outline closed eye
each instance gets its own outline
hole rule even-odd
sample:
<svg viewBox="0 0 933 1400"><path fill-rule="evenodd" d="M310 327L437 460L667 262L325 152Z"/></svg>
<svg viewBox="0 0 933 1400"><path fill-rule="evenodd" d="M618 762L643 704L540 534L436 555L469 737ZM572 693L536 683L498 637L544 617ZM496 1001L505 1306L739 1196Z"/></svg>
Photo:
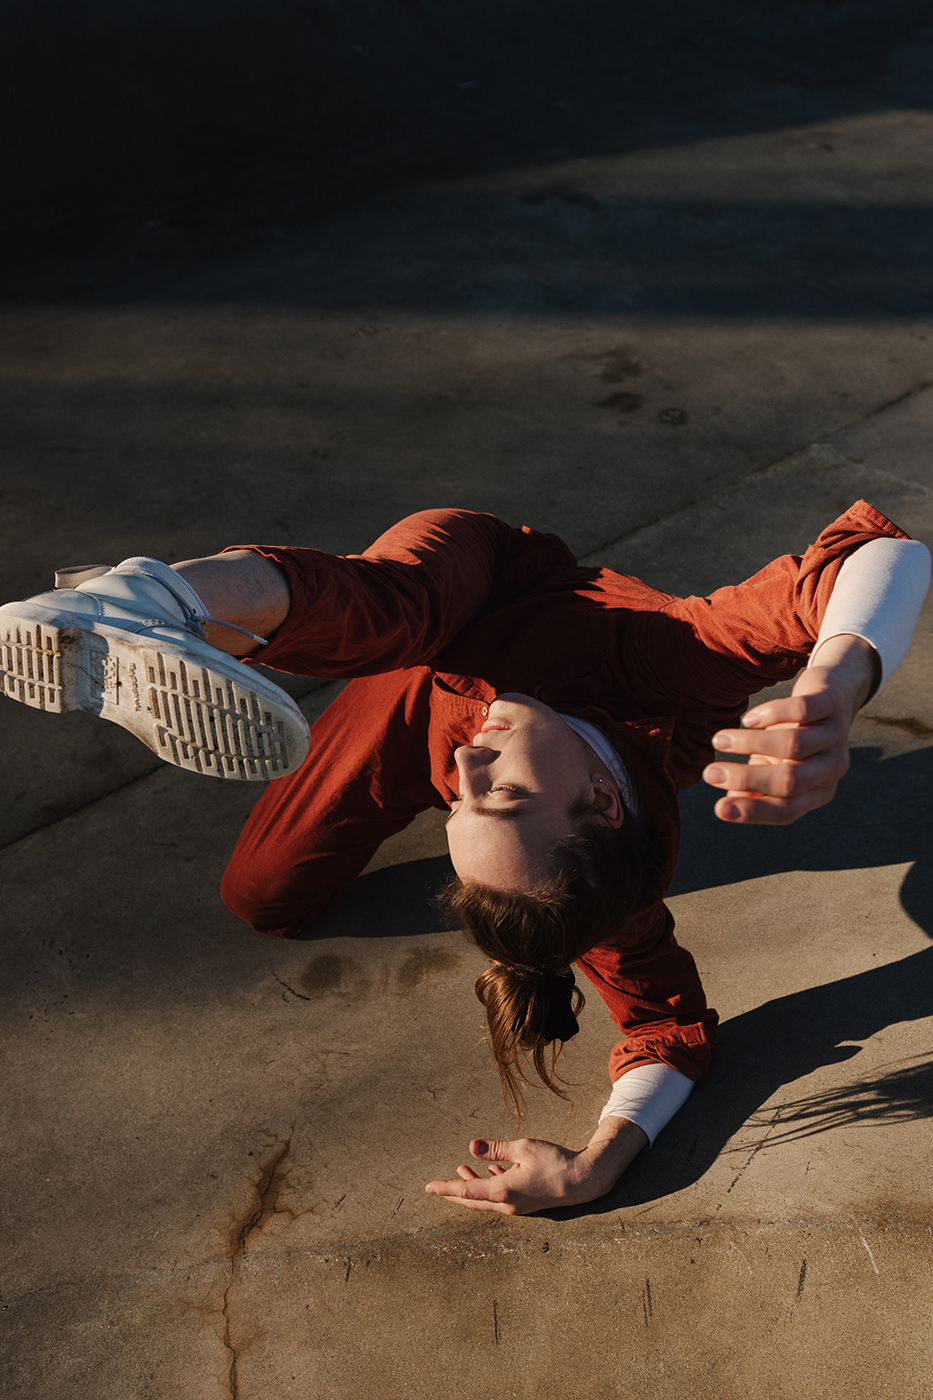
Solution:
<svg viewBox="0 0 933 1400"><path fill-rule="evenodd" d="M500 792L509 793L520 799L526 799L531 795L524 789L515 785L505 784L496 784L483 795L487 797L493 793ZM461 796L457 796L450 799L452 814L463 800ZM476 809L479 813L483 814L495 811L495 808L484 808L480 805Z"/></svg>

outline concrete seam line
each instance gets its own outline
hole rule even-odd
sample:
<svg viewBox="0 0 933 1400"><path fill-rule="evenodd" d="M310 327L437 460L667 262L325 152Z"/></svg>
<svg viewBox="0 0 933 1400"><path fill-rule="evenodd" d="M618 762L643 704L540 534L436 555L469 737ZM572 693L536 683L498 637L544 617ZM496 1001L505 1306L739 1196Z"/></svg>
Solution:
<svg viewBox="0 0 933 1400"><path fill-rule="evenodd" d="M726 494L721 490L696 498L668 513L660 515L589 550L579 561L586 564L592 557L625 541L631 541L647 531L685 516L695 509L722 502ZM853 427L866 423L933 386L933 381L924 380L864 415L840 426L824 438L818 439L818 443L831 443L833 438L839 434L850 431ZM803 442L770 462L762 464L741 478L731 490L737 491L747 484L761 479L785 466L812 444ZM894 480L919 485L889 472L882 472Z"/></svg>
<svg viewBox="0 0 933 1400"><path fill-rule="evenodd" d="M623 1221L587 1238L560 1241L550 1232L549 1252L562 1248L578 1254L592 1248L602 1250L608 1243L646 1245L695 1236L701 1230L711 1239L740 1231L747 1233L768 1231L849 1233L859 1245L865 1227L881 1228L888 1236L933 1235L933 1226L928 1222L873 1216L840 1221L739 1218L733 1221L683 1221L633 1228ZM432 1231L403 1232L382 1238L286 1247L279 1250L250 1249L249 1256L252 1261L306 1259L330 1262L341 1268L358 1256L368 1252L373 1259L406 1243L448 1258L475 1253L480 1258L493 1252L526 1253L525 1241L515 1241L514 1230L499 1241L494 1236L505 1227L477 1227L483 1232L472 1238L438 1239ZM6 1309L65 1290L109 1284L125 1286L172 1281L189 1276L192 1270L229 1266L230 1254L217 1254L172 1267L128 1270L117 1274L90 1274L78 1279L63 1279L7 1298ZM537 1235L527 1240L527 1252L535 1254L540 1247Z"/></svg>
<svg viewBox="0 0 933 1400"><path fill-rule="evenodd" d="M60 816L37 826L10 841L0 845L0 851L11 849L41 832L55 827L134 785L149 778L155 773L161 771L166 765L158 759L155 765L96 798L92 798Z"/></svg>
<svg viewBox="0 0 933 1400"><path fill-rule="evenodd" d="M50 829L123 791L134 784L145 780L171 766L158 759L153 766L100 795L80 804L59 816L36 826L7 842L0 842L0 851L7 850L43 831ZM296 703L332 682L328 680L314 678L312 684L296 698Z"/></svg>

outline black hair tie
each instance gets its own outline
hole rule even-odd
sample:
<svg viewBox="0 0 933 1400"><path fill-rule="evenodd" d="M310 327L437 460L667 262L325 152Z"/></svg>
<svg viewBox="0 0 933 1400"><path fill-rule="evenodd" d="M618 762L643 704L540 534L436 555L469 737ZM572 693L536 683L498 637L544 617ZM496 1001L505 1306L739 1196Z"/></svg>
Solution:
<svg viewBox="0 0 933 1400"><path fill-rule="evenodd" d="M547 994L549 1003L547 1013L540 1032L545 1039L549 1041L557 1039L564 1042L574 1037L579 1031L579 1024L572 1007L572 994L575 989L575 981L572 973L544 975L541 980L542 988Z"/></svg>

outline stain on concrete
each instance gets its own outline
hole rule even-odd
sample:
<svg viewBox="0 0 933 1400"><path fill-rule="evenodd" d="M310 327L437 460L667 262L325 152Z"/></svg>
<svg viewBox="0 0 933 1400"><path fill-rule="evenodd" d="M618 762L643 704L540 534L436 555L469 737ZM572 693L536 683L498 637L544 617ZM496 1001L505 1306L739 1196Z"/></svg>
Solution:
<svg viewBox="0 0 933 1400"><path fill-rule="evenodd" d="M643 395L628 391L621 391L612 394L597 402L597 406L603 408L616 408L625 413L634 412L644 404L645 400Z"/></svg>
<svg viewBox="0 0 933 1400"><path fill-rule="evenodd" d="M917 738L933 738L933 727L914 717L891 717L865 716L867 720L874 724L898 728Z"/></svg>
<svg viewBox="0 0 933 1400"><path fill-rule="evenodd" d="M461 957L447 949L434 947L415 947L410 950L397 972L397 979L400 989L406 992L414 990L426 977L454 970L460 965Z"/></svg>
<svg viewBox="0 0 933 1400"><path fill-rule="evenodd" d="M299 984L311 998L322 996L330 992L348 990L356 969L355 963L349 958L336 954L329 953L320 955L312 960L305 971L298 980Z"/></svg>
<svg viewBox="0 0 933 1400"><path fill-rule="evenodd" d="M604 363L599 376L603 382L612 384L619 383L626 378L639 376L643 371L644 366L639 358L628 349L624 347L617 347L598 356Z"/></svg>

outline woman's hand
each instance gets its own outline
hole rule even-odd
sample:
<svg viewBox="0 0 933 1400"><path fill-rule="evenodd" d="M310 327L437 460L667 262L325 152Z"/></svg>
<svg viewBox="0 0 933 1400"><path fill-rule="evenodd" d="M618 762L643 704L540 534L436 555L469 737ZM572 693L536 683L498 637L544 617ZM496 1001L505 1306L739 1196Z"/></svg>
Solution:
<svg viewBox="0 0 933 1400"><path fill-rule="evenodd" d="M495 1211L509 1215L526 1214L554 1207L581 1204L605 1194L648 1140L644 1132L626 1119L611 1117L603 1120L587 1147L577 1152L553 1143L528 1139L508 1141L473 1140L470 1145L471 1156L488 1165L489 1177L480 1177L471 1166L462 1165L457 1169L459 1181L432 1181L425 1186L426 1192L473 1209Z"/></svg>
<svg viewBox="0 0 933 1400"><path fill-rule="evenodd" d="M704 781L727 791L715 805L716 816L727 822L785 825L832 800L839 781L849 769L848 734L855 715L877 684L879 661L873 646L857 636L843 635L825 641L819 649L819 662L799 675L790 698L765 702L743 716L743 729L722 731L712 738L715 750L749 755L748 765L717 761L703 770Z"/></svg>

